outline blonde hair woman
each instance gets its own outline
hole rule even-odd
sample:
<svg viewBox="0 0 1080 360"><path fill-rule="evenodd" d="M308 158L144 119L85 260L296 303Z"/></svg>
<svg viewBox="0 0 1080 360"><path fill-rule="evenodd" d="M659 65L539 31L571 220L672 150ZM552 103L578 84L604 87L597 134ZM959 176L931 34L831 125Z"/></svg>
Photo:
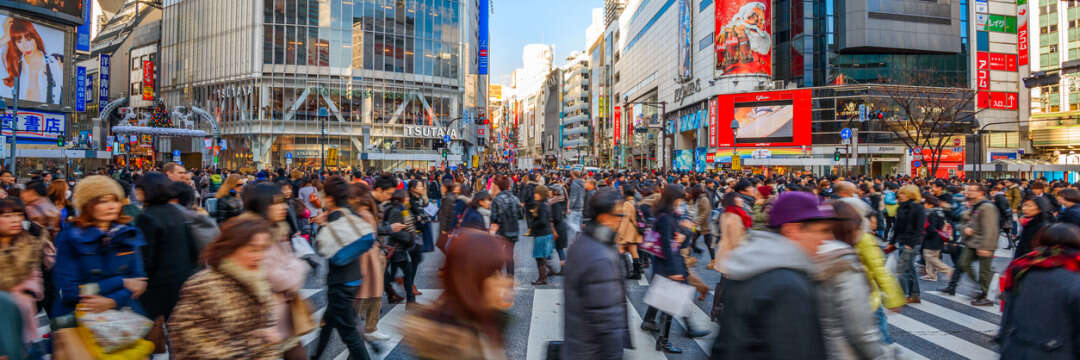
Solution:
<svg viewBox="0 0 1080 360"><path fill-rule="evenodd" d="M921 204L922 197L917 186L913 185L906 185L897 190L897 199L900 203L897 213L894 228L894 241L900 250L897 273L898 279L906 295L909 303L920 303L919 281L914 268L914 261L917 254L916 249L921 245L925 235L926 213L924 208Z"/></svg>
<svg viewBox="0 0 1080 360"><path fill-rule="evenodd" d="M238 174L231 174L221 186L216 194L217 201L214 215L218 223L220 224L233 217L239 215L242 211L242 204L239 198L238 193L241 187L243 178Z"/></svg>

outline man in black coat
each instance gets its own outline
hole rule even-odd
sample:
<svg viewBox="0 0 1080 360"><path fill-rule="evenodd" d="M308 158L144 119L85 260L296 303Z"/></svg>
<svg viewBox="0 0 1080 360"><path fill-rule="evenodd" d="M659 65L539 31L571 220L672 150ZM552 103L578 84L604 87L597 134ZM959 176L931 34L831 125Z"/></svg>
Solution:
<svg viewBox="0 0 1080 360"><path fill-rule="evenodd" d="M595 215L594 220L587 224L577 239L570 247L566 264L564 290L565 288L564 334L563 359L623 359L623 348L632 348L627 320L626 289L623 280L625 276L619 264L619 258L614 246L615 230L624 214L619 214L623 200L622 196L612 189L603 189L591 198L588 204L590 212Z"/></svg>
<svg viewBox="0 0 1080 360"><path fill-rule="evenodd" d="M814 285L811 276L815 265L811 260L821 242L832 238L830 222L832 215L820 209L815 194L804 192L791 191L780 194L769 213L769 231L750 231L749 241L735 250L726 265L727 270L721 284L723 309L719 315L720 330L712 349L711 359L825 359L824 341L820 323Z"/></svg>

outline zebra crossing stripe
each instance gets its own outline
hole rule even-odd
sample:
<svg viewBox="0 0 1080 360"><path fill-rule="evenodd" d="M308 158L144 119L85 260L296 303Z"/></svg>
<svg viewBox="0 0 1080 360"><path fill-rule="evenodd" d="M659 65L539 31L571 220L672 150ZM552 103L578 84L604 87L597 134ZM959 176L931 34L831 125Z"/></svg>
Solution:
<svg viewBox="0 0 1080 360"><path fill-rule="evenodd" d="M996 352L956 337L933 327L901 314L890 314L888 317L888 323L906 332L956 353L972 359L995 359L999 356Z"/></svg>
<svg viewBox="0 0 1080 360"><path fill-rule="evenodd" d="M714 340L718 334L719 330L719 325L712 321L709 316L696 305L691 305L691 309L689 315L689 320L696 329L703 327L710 331L710 334L704 337L697 338L693 339L705 354L711 353L711 348ZM684 328L689 329L688 324L683 323L683 319L677 319L678 322L681 323Z"/></svg>
<svg viewBox="0 0 1080 360"><path fill-rule="evenodd" d="M635 309L631 301L627 298L627 305L628 323L631 340L634 349L630 350L624 350L625 359L640 360L667 359L662 353L655 351L654 346L656 339L650 333L640 329L641 324L643 321L640 315Z"/></svg>
<svg viewBox="0 0 1080 360"><path fill-rule="evenodd" d="M546 344L551 341L563 341L563 289L534 289L533 296L531 318L529 329L526 360L541 360L545 358Z"/></svg>
<svg viewBox="0 0 1080 360"><path fill-rule="evenodd" d="M1002 315L1002 313L999 306L995 305L994 306L978 307L970 305L970 303L973 299L965 295L959 294L952 296L936 291L931 291L932 294L936 295L941 298L964 305L967 307L986 312L996 315Z"/></svg>
<svg viewBox="0 0 1080 360"><path fill-rule="evenodd" d="M923 302L919 304L907 304L911 307L928 313L932 315L954 323L972 330L978 332L989 335L995 335L998 331L1000 327L996 324L972 317L957 311L929 302Z"/></svg>
<svg viewBox="0 0 1080 360"><path fill-rule="evenodd" d="M379 344L382 351L381 353L374 352L370 343L365 342L372 359L383 360L396 348L401 341L403 337L400 331L401 322L406 312L406 304L402 303L394 305L390 311L379 319L379 331L389 336L390 339ZM440 296L443 291L442 289L421 289L422 295L417 297L417 303L427 305L432 303Z"/></svg>
<svg viewBox="0 0 1080 360"><path fill-rule="evenodd" d="M930 359L917 353L899 344L893 344L900 349L904 359L913 360L928 360Z"/></svg>

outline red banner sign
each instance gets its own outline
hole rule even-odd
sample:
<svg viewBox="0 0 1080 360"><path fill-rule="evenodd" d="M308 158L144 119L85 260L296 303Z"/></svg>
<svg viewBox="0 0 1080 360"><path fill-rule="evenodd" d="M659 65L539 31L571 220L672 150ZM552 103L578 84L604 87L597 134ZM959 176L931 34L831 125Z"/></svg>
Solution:
<svg viewBox="0 0 1080 360"><path fill-rule="evenodd" d="M989 90L990 87L989 70L977 70L977 85L979 90Z"/></svg>
<svg viewBox="0 0 1080 360"><path fill-rule="evenodd" d="M1019 25L1018 28L1018 45L1019 57L1018 62L1020 66L1028 65L1029 60L1028 47L1029 49L1028 28L1028 17L1029 17L1027 1L1018 1L1017 12L1017 17Z"/></svg>
<svg viewBox="0 0 1080 360"><path fill-rule="evenodd" d="M154 64L151 60L147 60L143 62L143 73L142 92L142 96L143 100L149 101L153 101L154 97Z"/></svg>
<svg viewBox="0 0 1080 360"><path fill-rule="evenodd" d="M709 99L709 147L717 147L719 142L719 123L718 98Z"/></svg>
<svg viewBox="0 0 1080 360"><path fill-rule="evenodd" d="M976 69L989 69L989 53L985 52L977 52L977 64Z"/></svg>
<svg viewBox="0 0 1080 360"><path fill-rule="evenodd" d="M979 91L977 94L977 107L980 108L988 108L989 106L989 92L987 91Z"/></svg>
<svg viewBox="0 0 1080 360"><path fill-rule="evenodd" d="M1018 71L1018 64L1017 55L1007 54L1006 57L1006 66L1005 70L1008 71L1014 72Z"/></svg>
<svg viewBox="0 0 1080 360"><path fill-rule="evenodd" d="M636 124L633 112L634 108L633 104L626 107L626 119L627 129L626 140L627 146L632 146L633 144L634 131Z"/></svg>
<svg viewBox="0 0 1080 360"><path fill-rule="evenodd" d="M1007 59L1006 61L1007 56L1005 54L993 53L989 53L989 69L992 70L1006 71L1007 66L1006 65Z"/></svg>
<svg viewBox="0 0 1080 360"><path fill-rule="evenodd" d="M619 143L620 133L621 128L620 124L621 118L621 106L614 106L613 129L613 139L614 143L613 144L617 146Z"/></svg>
<svg viewBox="0 0 1080 360"><path fill-rule="evenodd" d="M1005 92L990 92L990 100L989 107L993 109L1017 110L1018 106L1017 93Z"/></svg>

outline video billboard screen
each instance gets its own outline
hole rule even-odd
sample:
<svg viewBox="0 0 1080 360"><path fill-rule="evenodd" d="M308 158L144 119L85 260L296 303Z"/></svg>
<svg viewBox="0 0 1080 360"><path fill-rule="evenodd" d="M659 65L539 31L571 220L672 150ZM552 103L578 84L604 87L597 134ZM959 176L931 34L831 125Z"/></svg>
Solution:
<svg viewBox="0 0 1080 360"><path fill-rule="evenodd" d="M61 105L65 74L63 64L64 58L65 32L48 26L22 19L18 19L4 14L0 14L0 48L0 97L13 98L17 77L20 101L29 101L47 104Z"/></svg>
<svg viewBox="0 0 1080 360"><path fill-rule="evenodd" d="M772 75L772 62L771 0L726 0L716 2L714 44L715 67L714 76L718 78L741 75Z"/></svg>
<svg viewBox="0 0 1080 360"><path fill-rule="evenodd" d="M734 118L740 125L736 135L736 143L767 143L792 142L794 130L794 106L791 100L780 100L769 102L743 103L735 104L734 113Z"/></svg>
<svg viewBox="0 0 1080 360"><path fill-rule="evenodd" d="M0 6L15 8L28 11L49 17L51 17L75 24L82 24L84 21L83 16L84 12L85 0L0 0Z"/></svg>
<svg viewBox="0 0 1080 360"><path fill-rule="evenodd" d="M717 96L716 101L718 125L710 130L715 131L719 148L732 147L778 147L807 146L811 144L811 106L812 90L806 89L732 94ZM734 121L738 122L738 131L733 131L730 125Z"/></svg>

